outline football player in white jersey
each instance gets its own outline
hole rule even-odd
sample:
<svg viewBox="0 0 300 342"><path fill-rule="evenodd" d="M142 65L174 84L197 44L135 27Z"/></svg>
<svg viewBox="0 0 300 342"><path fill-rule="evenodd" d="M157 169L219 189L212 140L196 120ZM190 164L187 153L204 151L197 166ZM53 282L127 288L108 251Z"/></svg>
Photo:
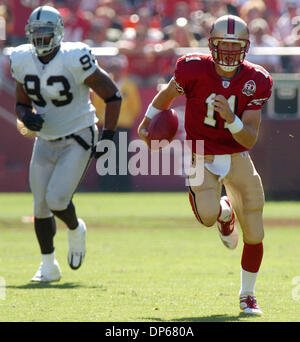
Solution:
<svg viewBox="0 0 300 342"><path fill-rule="evenodd" d="M105 123L101 140L107 139L112 140L117 123L121 104L121 98L118 89L107 73L98 66L88 46L82 43L71 43L63 42L63 21L61 15L55 8L48 6L40 6L31 13L25 31L30 42L14 49L11 55L11 67L12 75L16 81L16 115L29 130L37 132L30 164L30 185L34 200L34 226L41 252L42 262L32 281L43 282L58 281L61 277L61 271L55 256L54 245L54 237L56 230L55 216L60 219L68 226L68 239L69 243L68 262L72 269L78 269L82 264L86 249L86 226L83 220L78 218L72 200L73 195L88 166L91 159L96 153L95 149L98 139L97 120L94 106L90 103L90 88L106 102Z"/></svg>

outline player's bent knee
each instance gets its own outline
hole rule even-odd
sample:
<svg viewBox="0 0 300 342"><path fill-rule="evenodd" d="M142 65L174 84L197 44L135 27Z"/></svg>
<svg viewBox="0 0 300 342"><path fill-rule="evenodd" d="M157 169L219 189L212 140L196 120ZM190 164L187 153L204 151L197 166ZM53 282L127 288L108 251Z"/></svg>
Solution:
<svg viewBox="0 0 300 342"><path fill-rule="evenodd" d="M65 196L54 195L54 194L49 193L48 195L47 193L46 199L48 206L49 207L51 211L61 211L66 209L67 208L70 201L70 199Z"/></svg>
<svg viewBox="0 0 300 342"><path fill-rule="evenodd" d="M35 199L34 204L34 216L40 218L49 217L52 215L51 211L48 206L46 202L44 201L36 201Z"/></svg>
<svg viewBox="0 0 300 342"><path fill-rule="evenodd" d="M217 214L214 214L210 215L201 215L202 224L207 227L211 227L216 223L218 215Z"/></svg>
<svg viewBox="0 0 300 342"><path fill-rule="evenodd" d="M217 211L216 213L213 212L210 214L206 211L205 215L201 214L203 213L199 213L197 205L195 200L191 193L190 192L189 197L191 206L194 214L197 220L202 224L207 227L212 227L215 223L217 219L218 215Z"/></svg>

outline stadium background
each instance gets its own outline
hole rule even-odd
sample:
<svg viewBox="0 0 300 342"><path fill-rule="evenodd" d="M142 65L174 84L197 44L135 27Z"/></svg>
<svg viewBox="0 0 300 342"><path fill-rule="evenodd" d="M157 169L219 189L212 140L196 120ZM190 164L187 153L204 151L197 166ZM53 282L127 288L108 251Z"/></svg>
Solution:
<svg viewBox="0 0 300 342"><path fill-rule="evenodd" d="M197 50L206 51L209 28L215 18L227 13L237 14L247 22L250 29L252 46L247 59L265 66L274 78L274 88L272 98L263 110L263 118L259 140L251 153L257 168L262 177L267 198L272 199L298 199L300 195L300 162L298 149L300 145L300 93L300 56L298 52L300 47L300 4L298 0L214 0L210 1L202 0L171 1L163 0L131 0L124 1L110 0L60 0L56 1L22 0L1 0L0 5L0 128L0 192L20 192L29 191L28 169L33 141L22 137L16 130L14 110L14 83L10 76L8 59L9 47L16 46L25 42L24 29L28 16L34 7L45 4L52 4L60 10L65 20L65 41L84 41L97 51L98 62L105 68L110 68L113 60L122 67L123 75L133 80L137 86L141 104L138 116L131 128L131 139L137 138L136 129L159 84L167 82L170 78L177 58L183 53ZM185 189L183 176L137 176L132 178L132 191L181 191ZM97 173L93 161L87 174L80 186L80 191L101 191L101 180ZM181 117L183 112L184 98L173 104Z"/></svg>

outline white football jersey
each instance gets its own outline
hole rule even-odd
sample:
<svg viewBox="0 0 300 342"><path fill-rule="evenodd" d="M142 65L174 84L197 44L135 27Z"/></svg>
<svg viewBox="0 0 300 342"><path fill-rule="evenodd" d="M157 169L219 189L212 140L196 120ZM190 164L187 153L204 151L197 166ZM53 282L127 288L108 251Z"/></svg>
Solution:
<svg viewBox="0 0 300 342"><path fill-rule="evenodd" d="M77 42L62 42L59 51L51 61L45 64L40 61L37 56L34 47L30 44L21 45L14 49L10 57L12 75L15 80L23 84L24 90L32 100L34 106L38 114L43 116L44 122L42 129L37 134L44 139L51 140L70 134L92 125L98 121L95 113L95 109L90 100L90 88L84 84L84 80L93 73L94 73L97 67L97 63L88 46L85 44Z"/></svg>

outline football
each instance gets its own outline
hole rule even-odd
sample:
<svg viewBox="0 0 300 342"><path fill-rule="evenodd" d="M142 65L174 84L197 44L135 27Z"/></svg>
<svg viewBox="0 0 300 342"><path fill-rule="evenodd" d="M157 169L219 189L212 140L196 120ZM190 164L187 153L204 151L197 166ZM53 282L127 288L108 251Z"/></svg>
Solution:
<svg viewBox="0 0 300 342"><path fill-rule="evenodd" d="M148 128L147 144L150 149L155 150L165 147L167 145L173 140L177 132L178 128L178 117L176 111L173 109L167 109L169 110L164 110L155 115L151 121ZM152 149L151 146L151 141L155 140L159 142L159 148L155 145L157 144L152 143ZM162 140L165 140L165 142L161 143Z"/></svg>

